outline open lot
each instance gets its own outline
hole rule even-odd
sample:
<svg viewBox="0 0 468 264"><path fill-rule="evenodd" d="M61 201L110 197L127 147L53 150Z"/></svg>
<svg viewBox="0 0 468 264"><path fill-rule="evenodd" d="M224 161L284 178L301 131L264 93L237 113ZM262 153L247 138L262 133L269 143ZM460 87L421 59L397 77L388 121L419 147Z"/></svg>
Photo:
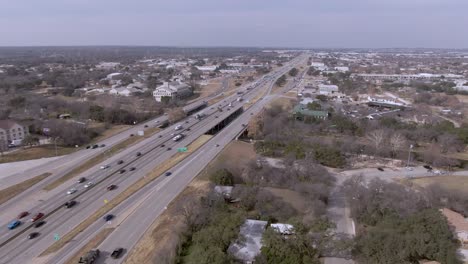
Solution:
<svg viewBox="0 0 468 264"><path fill-rule="evenodd" d="M36 159L42 158L46 158L65 155L69 154L77 150L77 148L61 147L57 146L57 154L55 151L55 145L43 145L45 146L30 147L14 151L8 154L6 154L0 157L0 163L4 163L20 161Z"/></svg>
<svg viewBox="0 0 468 264"><path fill-rule="evenodd" d="M447 176L429 177L413 179L410 181L420 187L426 187L432 184L436 184L446 188L450 190L454 190L468 192L468 175L464 176Z"/></svg>

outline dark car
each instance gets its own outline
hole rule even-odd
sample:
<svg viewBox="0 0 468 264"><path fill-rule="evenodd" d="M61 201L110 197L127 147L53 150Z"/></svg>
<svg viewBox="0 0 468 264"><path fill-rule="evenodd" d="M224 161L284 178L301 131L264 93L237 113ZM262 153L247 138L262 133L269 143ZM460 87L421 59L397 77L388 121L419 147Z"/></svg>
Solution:
<svg viewBox="0 0 468 264"><path fill-rule="evenodd" d="M77 182L78 183L82 183L86 181L86 178L84 177L82 177L78 179Z"/></svg>
<svg viewBox="0 0 468 264"><path fill-rule="evenodd" d="M189 128L187 128L186 131L191 131L191 129Z"/></svg>
<svg viewBox="0 0 468 264"><path fill-rule="evenodd" d="M380 167L376 168L380 171L384 171L384 169Z"/></svg>
<svg viewBox="0 0 468 264"><path fill-rule="evenodd" d="M95 149L99 147L100 146L96 144L92 146L92 149Z"/></svg>
<svg viewBox="0 0 468 264"><path fill-rule="evenodd" d="M162 135L158 135L158 138L162 138Z"/></svg>
<svg viewBox="0 0 468 264"><path fill-rule="evenodd" d="M165 176L169 176L173 173L170 172L167 172L166 171Z"/></svg>
<svg viewBox="0 0 468 264"><path fill-rule="evenodd" d="M107 146L105 144L101 144L100 146L101 148Z"/></svg>
<svg viewBox="0 0 468 264"><path fill-rule="evenodd" d="M122 169L118 172L121 174L125 173L127 171L124 169Z"/></svg>
<svg viewBox="0 0 468 264"><path fill-rule="evenodd" d="M161 148L165 147L165 144L163 144L160 146Z"/></svg>
<svg viewBox="0 0 468 264"><path fill-rule="evenodd" d="M433 168L432 167L428 165L425 165L422 167L428 170L432 170Z"/></svg>
<svg viewBox="0 0 468 264"><path fill-rule="evenodd" d="M215 118L218 118L218 116L215 116Z"/></svg>
<svg viewBox="0 0 468 264"><path fill-rule="evenodd" d="M34 227L37 228L38 228L42 226L47 222L44 221L40 221L36 223L35 223Z"/></svg>
<svg viewBox="0 0 468 264"><path fill-rule="evenodd" d="M144 128L148 128L148 125L144 125Z"/></svg>
<svg viewBox="0 0 468 264"><path fill-rule="evenodd" d="M131 167L129 170L129 171L133 171L137 169L135 167Z"/></svg>
<svg viewBox="0 0 468 264"><path fill-rule="evenodd" d="M121 255L124 249L122 248L117 248L111 253L111 257L115 259L119 258Z"/></svg>
<svg viewBox="0 0 468 264"><path fill-rule="evenodd" d="M168 151L172 150L172 148L170 147L168 147L167 150Z"/></svg>
<svg viewBox="0 0 468 264"><path fill-rule="evenodd" d="M30 214L28 213L30 212L25 211L23 212L22 212L18 215L18 219L24 218L25 217Z"/></svg>
<svg viewBox="0 0 468 264"><path fill-rule="evenodd" d="M108 192L109 191L116 189L118 187L115 185L109 185L107 188Z"/></svg>
<svg viewBox="0 0 468 264"><path fill-rule="evenodd" d="M31 222L35 222L44 216L44 214L43 213L39 213L35 215L31 220Z"/></svg>
<svg viewBox="0 0 468 264"><path fill-rule="evenodd" d="M190 122L188 120L184 122L188 124Z"/></svg>
<svg viewBox="0 0 468 264"><path fill-rule="evenodd" d="M67 202L63 205L67 208L70 208L74 206L74 204L75 206L77 202L73 200Z"/></svg>
<svg viewBox="0 0 468 264"><path fill-rule="evenodd" d="M91 147L89 144L87 147L86 145L86 149L90 149Z"/></svg>
<svg viewBox="0 0 468 264"><path fill-rule="evenodd" d="M141 156L141 152L137 152L136 154L137 158L139 156Z"/></svg>
<svg viewBox="0 0 468 264"><path fill-rule="evenodd" d="M133 137L134 135L135 134L130 134L130 137Z"/></svg>
<svg viewBox="0 0 468 264"><path fill-rule="evenodd" d="M113 219L115 217L111 214L106 215L103 219L106 221L109 221Z"/></svg>
<svg viewBox="0 0 468 264"><path fill-rule="evenodd" d="M34 233L31 233L28 235L28 239L33 239L39 236L39 233L37 232L32 232Z"/></svg>
<svg viewBox="0 0 468 264"><path fill-rule="evenodd" d="M120 160L116 163L119 164L123 164L124 161L122 160Z"/></svg>

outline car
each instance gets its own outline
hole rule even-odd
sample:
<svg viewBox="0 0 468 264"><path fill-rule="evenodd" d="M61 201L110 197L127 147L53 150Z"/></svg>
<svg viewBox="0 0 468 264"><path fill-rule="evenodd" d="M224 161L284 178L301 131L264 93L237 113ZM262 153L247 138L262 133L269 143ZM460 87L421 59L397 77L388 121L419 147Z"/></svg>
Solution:
<svg viewBox="0 0 468 264"><path fill-rule="evenodd" d="M125 173L127 171L124 169L122 169L118 172L121 174Z"/></svg>
<svg viewBox="0 0 468 264"><path fill-rule="evenodd" d="M35 223L34 227L37 228L38 228L42 226L47 222L44 221L40 221L36 223Z"/></svg>
<svg viewBox="0 0 468 264"><path fill-rule="evenodd" d="M107 188L108 192L109 191L116 189L118 187L115 185L109 185Z"/></svg>
<svg viewBox="0 0 468 264"><path fill-rule="evenodd" d="M425 165L422 167L430 171L430 170L434 169L432 167L428 165Z"/></svg>
<svg viewBox="0 0 468 264"><path fill-rule="evenodd" d="M90 149L91 147L89 144L87 147L86 145L86 149Z"/></svg>
<svg viewBox="0 0 468 264"><path fill-rule="evenodd" d="M43 213L40 213L36 214L32 219L31 217L31 222L35 222L44 216L44 214Z"/></svg>
<svg viewBox="0 0 468 264"><path fill-rule="evenodd" d="M34 233L31 233L28 235L28 239L33 239L39 236L39 233L37 232L32 232Z"/></svg>
<svg viewBox="0 0 468 264"><path fill-rule="evenodd" d="M111 254L111 258L112 258L116 259L120 257L124 249L122 248L116 248Z"/></svg>
<svg viewBox="0 0 468 264"><path fill-rule="evenodd" d="M159 123L161 121L157 120L156 119L155 123Z"/></svg>
<svg viewBox="0 0 468 264"><path fill-rule="evenodd" d="M83 186L85 187L83 188L88 188L92 186L93 184L94 183L90 181L91 182L89 182Z"/></svg>
<svg viewBox="0 0 468 264"><path fill-rule="evenodd" d="M101 144L100 146L101 148L107 146L105 144Z"/></svg>
<svg viewBox="0 0 468 264"><path fill-rule="evenodd" d="M78 179L77 182L78 183L82 183L86 181L86 178L84 177L82 177Z"/></svg>
<svg viewBox="0 0 468 264"><path fill-rule="evenodd" d="M148 125L144 125L144 128L148 128Z"/></svg>
<svg viewBox="0 0 468 264"><path fill-rule="evenodd" d="M189 128L187 128L186 131L191 131L191 129Z"/></svg>
<svg viewBox="0 0 468 264"><path fill-rule="evenodd" d="M102 169L106 169L110 167L110 165L109 165L105 164L107 165L103 165L99 168Z"/></svg>
<svg viewBox="0 0 468 264"><path fill-rule="evenodd" d="M243 127L247 126L245 125L247 124L242 124Z"/></svg>
<svg viewBox="0 0 468 264"><path fill-rule="evenodd" d="M170 147L168 147L167 150L168 151L172 150L172 148Z"/></svg>
<svg viewBox="0 0 468 264"><path fill-rule="evenodd" d="M229 109L231 108L227 108L227 111L231 110Z"/></svg>
<svg viewBox="0 0 468 264"><path fill-rule="evenodd" d="M17 218L20 219L25 217L29 215L29 212L25 211L23 212L21 212L18 216Z"/></svg>
<svg viewBox="0 0 468 264"><path fill-rule="evenodd" d="M215 116L215 118L218 118L218 116Z"/></svg>
<svg viewBox="0 0 468 264"><path fill-rule="evenodd" d="M255 113L250 113L250 115L253 115Z"/></svg>
<svg viewBox="0 0 468 264"><path fill-rule="evenodd" d="M95 149L99 147L100 146L96 144L92 146L92 149Z"/></svg>
<svg viewBox="0 0 468 264"><path fill-rule="evenodd" d="M69 200L71 201L67 201L64 205L66 208L70 208L74 206L74 204L75 206L77 202L74 200Z"/></svg>
<svg viewBox="0 0 468 264"><path fill-rule="evenodd" d="M187 124L190 122L188 120L184 122Z"/></svg>
<svg viewBox="0 0 468 264"><path fill-rule="evenodd" d="M219 144L214 145L217 147L219 147Z"/></svg>
<svg viewBox="0 0 468 264"><path fill-rule="evenodd" d="M120 160L116 163L119 164L123 164L125 162L122 160Z"/></svg>
<svg viewBox="0 0 468 264"><path fill-rule="evenodd" d="M141 156L141 152L137 152L136 155L137 157Z"/></svg>
<svg viewBox="0 0 468 264"><path fill-rule="evenodd" d="M114 217L114 215L110 214L106 215L103 219L106 221L109 221L113 219Z"/></svg>
<svg viewBox="0 0 468 264"><path fill-rule="evenodd" d="M133 171L137 169L135 167L131 167L130 169L129 167L129 171Z"/></svg>
<svg viewBox="0 0 468 264"><path fill-rule="evenodd" d="M380 171L384 171L384 169L380 167L376 168Z"/></svg>
<svg viewBox="0 0 468 264"><path fill-rule="evenodd" d="M160 146L161 148L165 147L165 144L163 144Z"/></svg>
<svg viewBox="0 0 468 264"><path fill-rule="evenodd" d="M11 230L14 229L21 224L21 221L17 220L13 220L13 221L9 223L7 227Z"/></svg>
<svg viewBox="0 0 468 264"><path fill-rule="evenodd" d="M158 138L162 138L162 135L158 135Z"/></svg>
<svg viewBox="0 0 468 264"><path fill-rule="evenodd" d="M70 188L67 192L68 195L70 195L78 191L76 190L78 189L73 188L71 190Z"/></svg>
<svg viewBox="0 0 468 264"><path fill-rule="evenodd" d="M165 176L169 176L173 174L172 173L168 171L168 172L165 173Z"/></svg>
<svg viewBox="0 0 468 264"><path fill-rule="evenodd" d="M130 137L133 137L134 135L135 134L130 134Z"/></svg>

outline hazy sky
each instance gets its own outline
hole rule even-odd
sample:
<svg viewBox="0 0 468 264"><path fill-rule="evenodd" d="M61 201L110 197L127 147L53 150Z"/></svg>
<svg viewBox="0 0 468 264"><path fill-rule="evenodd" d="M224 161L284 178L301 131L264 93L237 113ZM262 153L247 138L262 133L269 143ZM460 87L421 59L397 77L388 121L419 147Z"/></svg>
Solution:
<svg viewBox="0 0 468 264"><path fill-rule="evenodd" d="M189 46L279 46L302 47L393 47L468 48L468 0L163 0L0 0L0 46L33 45L166 45Z"/></svg>

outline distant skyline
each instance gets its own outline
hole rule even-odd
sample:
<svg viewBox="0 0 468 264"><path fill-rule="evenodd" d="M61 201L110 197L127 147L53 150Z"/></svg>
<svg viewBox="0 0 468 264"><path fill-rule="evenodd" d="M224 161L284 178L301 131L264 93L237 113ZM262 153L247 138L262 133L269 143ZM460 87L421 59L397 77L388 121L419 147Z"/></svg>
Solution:
<svg viewBox="0 0 468 264"><path fill-rule="evenodd" d="M286 1L272 0L173 0L169 1L155 0L66 0L28 0L0 0L0 46L52 46L111 45L188 46L288 47L315 48L468 48L467 17L468 0L290 0Z"/></svg>

